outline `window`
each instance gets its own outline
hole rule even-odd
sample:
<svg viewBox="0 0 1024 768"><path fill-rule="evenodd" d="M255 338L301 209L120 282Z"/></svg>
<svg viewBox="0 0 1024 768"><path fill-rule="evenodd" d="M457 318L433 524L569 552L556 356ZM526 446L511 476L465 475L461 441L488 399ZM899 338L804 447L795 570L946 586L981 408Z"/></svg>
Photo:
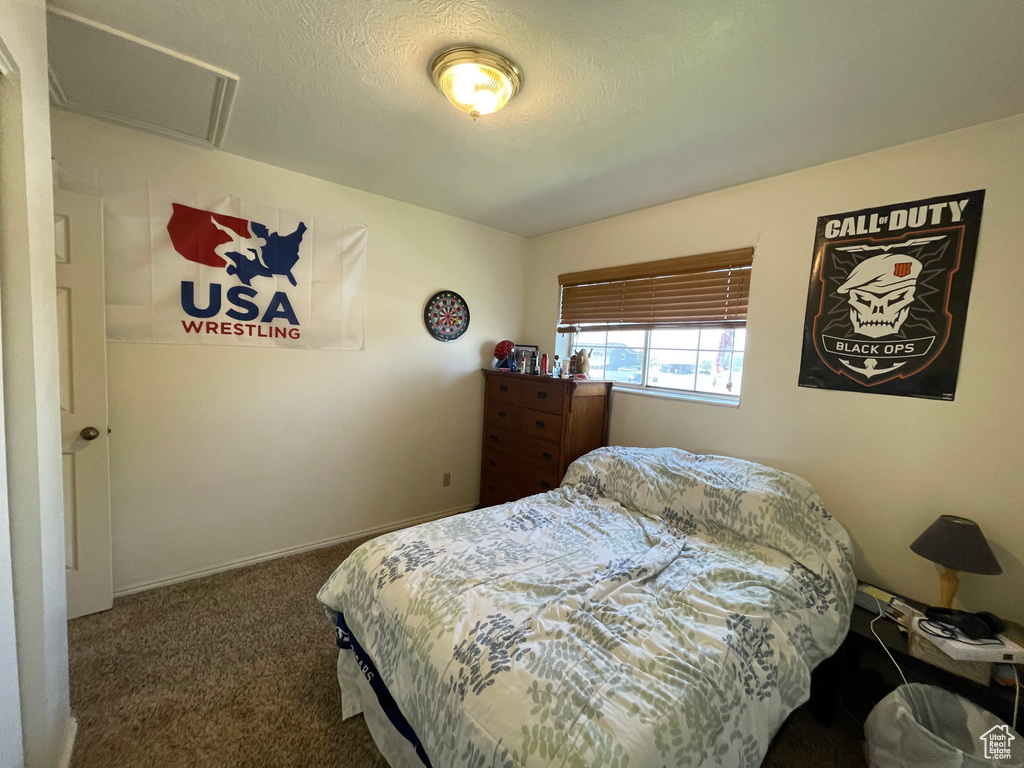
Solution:
<svg viewBox="0 0 1024 768"><path fill-rule="evenodd" d="M742 381L752 248L733 251L560 275L561 301L559 332L571 333L570 344L573 350L584 348L590 351L591 377L615 381L619 387L678 393L693 393L696 397L738 402Z"/></svg>

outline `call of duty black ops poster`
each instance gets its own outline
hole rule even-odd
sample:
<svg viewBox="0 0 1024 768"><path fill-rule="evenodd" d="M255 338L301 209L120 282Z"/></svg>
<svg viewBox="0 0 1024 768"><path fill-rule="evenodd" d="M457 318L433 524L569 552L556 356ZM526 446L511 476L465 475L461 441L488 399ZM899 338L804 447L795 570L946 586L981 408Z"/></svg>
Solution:
<svg viewBox="0 0 1024 768"><path fill-rule="evenodd" d="M799 385L806 387L950 400L954 399L985 190L977 191L818 217L805 323Z"/></svg>

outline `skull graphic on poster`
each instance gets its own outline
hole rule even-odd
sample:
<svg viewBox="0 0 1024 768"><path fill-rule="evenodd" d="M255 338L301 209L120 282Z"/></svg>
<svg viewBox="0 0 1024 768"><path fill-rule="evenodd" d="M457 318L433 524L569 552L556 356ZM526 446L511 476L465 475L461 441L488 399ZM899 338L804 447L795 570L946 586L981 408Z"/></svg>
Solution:
<svg viewBox="0 0 1024 768"><path fill-rule="evenodd" d="M950 400L954 397L972 273L984 199L984 189L956 194L822 216L818 218L807 298L799 386Z"/></svg>
<svg viewBox="0 0 1024 768"><path fill-rule="evenodd" d="M850 307L849 316L855 333L871 338L880 338L897 333L907 318L914 299L918 279L923 268L920 261L907 255L896 253L888 253L869 258L859 263L850 273L846 280L837 290L838 294L846 295Z"/></svg>

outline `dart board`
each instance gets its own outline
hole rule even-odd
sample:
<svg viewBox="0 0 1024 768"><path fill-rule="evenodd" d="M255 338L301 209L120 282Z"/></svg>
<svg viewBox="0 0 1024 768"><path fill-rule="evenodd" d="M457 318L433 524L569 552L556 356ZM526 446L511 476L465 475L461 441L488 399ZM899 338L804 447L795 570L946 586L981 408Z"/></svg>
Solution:
<svg viewBox="0 0 1024 768"><path fill-rule="evenodd" d="M457 293L445 290L437 293L428 300L424 309L424 322L428 331L435 339L445 342L453 341L461 337L468 329L470 321L470 313L466 301Z"/></svg>

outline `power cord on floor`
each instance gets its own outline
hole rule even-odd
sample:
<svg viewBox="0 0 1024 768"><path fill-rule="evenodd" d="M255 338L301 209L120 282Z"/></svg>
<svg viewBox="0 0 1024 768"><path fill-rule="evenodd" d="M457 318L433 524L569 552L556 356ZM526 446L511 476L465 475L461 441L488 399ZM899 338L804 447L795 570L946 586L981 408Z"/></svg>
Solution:
<svg viewBox="0 0 1024 768"><path fill-rule="evenodd" d="M870 626L871 631L875 638L883 648L898 671L911 698L914 704L919 706L914 696L914 689L910 686L902 669L889 649L881 639L875 629L875 624L880 618L884 618L883 608L879 599L875 596L875 600L878 608L878 615L871 621ZM920 711L924 711L923 707Z"/></svg>
<svg viewBox="0 0 1024 768"><path fill-rule="evenodd" d="M881 618L885 618L879 606L879 614L870 622L870 628L872 633L899 672L905 685L910 686L900 666L875 630L875 623ZM878 602L877 597L875 602Z"/></svg>

